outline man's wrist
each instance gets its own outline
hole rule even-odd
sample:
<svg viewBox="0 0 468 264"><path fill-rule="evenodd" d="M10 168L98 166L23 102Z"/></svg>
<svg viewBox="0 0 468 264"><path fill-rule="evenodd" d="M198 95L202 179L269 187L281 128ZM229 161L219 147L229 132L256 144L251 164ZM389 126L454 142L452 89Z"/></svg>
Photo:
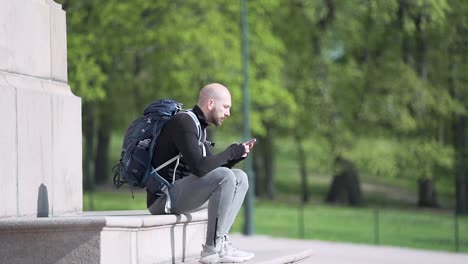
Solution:
<svg viewBox="0 0 468 264"><path fill-rule="evenodd" d="M241 158L245 151L245 146L241 144L235 144L237 143L230 145L229 147L231 150L232 155L230 160L234 160L239 159Z"/></svg>

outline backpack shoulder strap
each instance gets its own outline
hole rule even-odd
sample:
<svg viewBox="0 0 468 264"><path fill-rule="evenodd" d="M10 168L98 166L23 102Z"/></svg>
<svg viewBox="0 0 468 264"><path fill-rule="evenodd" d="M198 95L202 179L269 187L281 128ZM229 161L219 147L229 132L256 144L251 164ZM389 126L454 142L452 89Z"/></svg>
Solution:
<svg viewBox="0 0 468 264"><path fill-rule="evenodd" d="M201 125L198 119L193 111L189 110L186 110L178 112L180 113L184 113L189 115L195 123L197 127L198 139L198 143L202 148L203 155L205 158L206 154L206 148L204 144L206 140L206 129L202 131ZM177 168L179 164L180 158L183 155L179 154L178 155L172 158L159 166L151 171L151 173L155 173L161 169L167 166L173 162L176 161L176 162L173 173L172 182L173 184L175 181L175 176ZM202 141L202 137L203 135L203 139Z"/></svg>
<svg viewBox="0 0 468 264"><path fill-rule="evenodd" d="M184 111L179 112L181 113L185 113L189 115L195 123L197 127L198 135L198 144L202 147L203 151L203 155L205 158L206 154L206 148L204 144L204 143L206 140L206 129L202 130L200 122L195 114L192 110L186 110Z"/></svg>

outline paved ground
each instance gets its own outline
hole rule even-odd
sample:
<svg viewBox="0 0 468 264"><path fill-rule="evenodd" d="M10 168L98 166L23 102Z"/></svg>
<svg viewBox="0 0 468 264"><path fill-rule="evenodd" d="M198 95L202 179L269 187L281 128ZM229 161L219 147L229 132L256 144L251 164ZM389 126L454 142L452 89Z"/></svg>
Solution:
<svg viewBox="0 0 468 264"><path fill-rule="evenodd" d="M247 237L240 235L234 235L231 237L234 246L245 250L249 249L256 253L256 258L246 263L260 263L264 264L283 263L289 263L310 256L299 263L354 264L386 264L395 263L402 264L406 263L411 264L468 264L468 254L400 248L396 247L364 245L356 244L340 243L309 240L300 240L272 238L265 236L257 236Z"/></svg>

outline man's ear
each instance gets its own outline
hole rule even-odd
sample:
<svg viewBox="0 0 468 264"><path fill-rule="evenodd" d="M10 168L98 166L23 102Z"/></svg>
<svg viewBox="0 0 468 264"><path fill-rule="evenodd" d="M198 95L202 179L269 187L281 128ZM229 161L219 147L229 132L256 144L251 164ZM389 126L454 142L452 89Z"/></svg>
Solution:
<svg viewBox="0 0 468 264"><path fill-rule="evenodd" d="M208 102L208 109L211 111L213 109L214 105L215 104L213 99L209 99Z"/></svg>

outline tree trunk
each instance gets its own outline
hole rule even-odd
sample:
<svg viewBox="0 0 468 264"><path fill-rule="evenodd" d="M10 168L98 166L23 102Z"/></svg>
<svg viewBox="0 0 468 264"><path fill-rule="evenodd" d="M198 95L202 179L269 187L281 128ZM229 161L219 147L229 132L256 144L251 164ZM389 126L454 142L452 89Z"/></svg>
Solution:
<svg viewBox="0 0 468 264"><path fill-rule="evenodd" d="M459 113L454 113L452 121L452 139L454 154L455 189L456 203L456 214L468 214L468 191L467 176L465 164L467 157L467 148L468 146L466 136L467 133L466 128L466 122L467 116ZM458 89L456 79L458 74L455 56L458 55L453 51L450 58L449 70L451 74L448 82L449 84L451 94L454 99L459 102L463 102L463 98Z"/></svg>
<svg viewBox="0 0 468 264"><path fill-rule="evenodd" d="M415 54L416 70L419 74L421 79L426 83L428 78L427 63L427 45L425 37L423 32L422 25L424 18L422 14L418 14L414 19L414 23L416 27L416 47ZM418 179L418 206L433 207L440 207L437 198L435 184L435 178L430 179L425 177ZM426 115L425 109L420 109L420 115L422 116ZM418 96L419 100L423 100L423 96Z"/></svg>
<svg viewBox="0 0 468 264"><path fill-rule="evenodd" d="M453 126L453 139L455 154L455 176L456 198L456 212L459 214L468 214L468 195L467 176L465 164L467 158L466 151L467 147L466 132L466 116L456 114L454 119Z"/></svg>
<svg viewBox="0 0 468 264"><path fill-rule="evenodd" d="M264 139L265 141L263 147L264 152L262 153L264 162L266 187L267 197L272 200L276 198L276 190L274 176L274 153L273 139L270 133L267 133L266 137Z"/></svg>
<svg viewBox="0 0 468 264"><path fill-rule="evenodd" d="M424 178L420 178L418 181L418 206L423 207L439 207L439 205L437 201L437 197L436 192L433 181L432 179Z"/></svg>
<svg viewBox="0 0 468 264"><path fill-rule="evenodd" d="M405 64L410 64L411 60L411 56L409 39L405 31L404 27L406 14L407 14L408 4L406 0L399 0L398 3L397 17L396 26L400 33L401 48L402 60L403 60Z"/></svg>
<svg viewBox="0 0 468 264"><path fill-rule="evenodd" d="M256 148L258 148L255 152L255 167L256 171L255 173L257 180L256 185L257 183L259 193L266 194L267 199L275 199L276 193L274 178L274 151L273 142L271 134L267 131L267 135L258 138L258 143Z"/></svg>
<svg viewBox="0 0 468 264"><path fill-rule="evenodd" d="M338 173L334 177L328 193L326 198L326 202L331 203L340 203L349 204L353 206L359 206L363 204L363 199L360 184L359 176L351 161L349 161L340 157L336 157L336 166L338 169Z"/></svg>
<svg viewBox="0 0 468 264"><path fill-rule="evenodd" d="M345 177L343 174L339 174L334 176L325 200L328 203L339 203L343 204L347 203L346 194L346 188L347 190Z"/></svg>
<svg viewBox="0 0 468 264"><path fill-rule="evenodd" d="M261 197L264 195L263 188L264 185L262 180L263 178L263 173L260 168L261 168L261 159L259 158L259 154L256 152L254 152L252 158L252 164L255 177L254 179L255 183L255 197Z"/></svg>
<svg viewBox="0 0 468 264"><path fill-rule="evenodd" d="M258 197L267 197L267 184L266 167L265 165L266 161L266 157L268 154L267 145L267 140L265 136L257 136L258 143L256 144L255 149L253 155L253 168L255 176L255 189L257 193Z"/></svg>
<svg viewBox="0 0 468 264"><path fill-rule="evenodd" d="M309 197L307 175L307 171L306 156L303 144L303 140L300 136L296 135L296 137L295 137L298 149L298 159L299 167L301 178L301 201L305 203L309 202Z"/></svg>
<svg viewBox="0 0 468 264"><path fill-rule="evenodd" d="M83 120L84 142L84 155L83 159L84 189L87 191L92 191L94 187L94 182L92 172L94 168L93 164L94 158L94 150L95 112L95 106L93 102L83 104Z"/></svg>
<svg viewBox="0 0 468 264"><path fill-rule="evenodd" d="M420 76L423 81L427 81L428 76L427 65L427 59L426 61L427 53L427 45L425 37L423 32L422 25L424 19L422 15L423 14L420 14L414 18L414 22L416 27L416 49L415 53L416 61L416 69Z"/></svg>
<svg viewBox="0 0 468 264"><path fill-rule="evenodd" d="M105 124L100 126L98 132L98 139L96 152L95 163L95 184L103 184L107 182L111 173L109 167L109 150L111 134L111 130L107 121Z"/></svg>

